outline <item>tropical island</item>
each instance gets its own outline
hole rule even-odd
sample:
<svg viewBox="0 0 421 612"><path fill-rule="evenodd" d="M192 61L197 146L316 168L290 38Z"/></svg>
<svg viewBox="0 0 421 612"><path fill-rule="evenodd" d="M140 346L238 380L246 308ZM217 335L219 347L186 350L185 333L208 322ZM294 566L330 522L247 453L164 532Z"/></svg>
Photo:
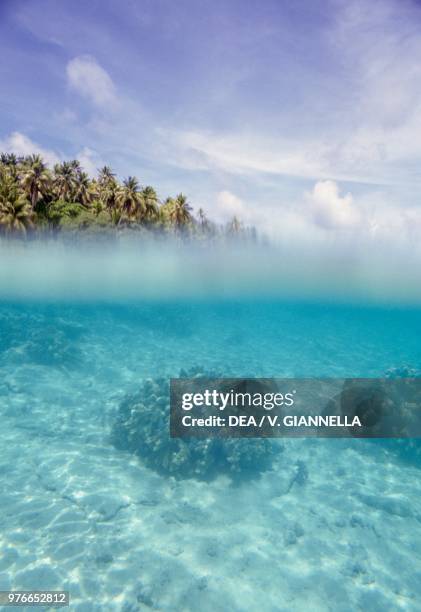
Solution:
<svg viewBox="0 0 421 612"><path fill-rule="evenodd" d="M172 236L178 239L200 239L223 240L232 237L255 241L257 237L255 228L245 226L235 215L227 224L217 224L209 219L201 207L195 215L187 198L183 193L161 200L152 186L141 186L137 178L130 176L120 181L109 165L99 169L96 177L92 178L83 169L78 160L64 161L49 168L41 156L37 154L20 157L12 153L1 153L0 158L0 235L18 237L38 236L62 233L78 233L114 235L131 231Z"/></svg>

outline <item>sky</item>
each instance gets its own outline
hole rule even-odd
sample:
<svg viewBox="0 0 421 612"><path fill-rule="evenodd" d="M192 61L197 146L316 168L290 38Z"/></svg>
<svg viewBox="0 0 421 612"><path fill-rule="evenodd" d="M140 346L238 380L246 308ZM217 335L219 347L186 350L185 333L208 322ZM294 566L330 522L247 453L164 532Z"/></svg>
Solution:
<svg viewBox="0 0 421 612"><path fill-rule="evenodd" d="M421 1L409 0L191 0L0 0L0 149L21 154L40 152L51 165L61 159L78 158L92 176L104 164L110 165L122 177L135 174L143 185L153 184L160 197L184 192L196 211L202 206L212 218L223 221L236 214L268 235L294 243L300 241L351 243L376 240L384 243L418 244L421 225Z"/></svg>

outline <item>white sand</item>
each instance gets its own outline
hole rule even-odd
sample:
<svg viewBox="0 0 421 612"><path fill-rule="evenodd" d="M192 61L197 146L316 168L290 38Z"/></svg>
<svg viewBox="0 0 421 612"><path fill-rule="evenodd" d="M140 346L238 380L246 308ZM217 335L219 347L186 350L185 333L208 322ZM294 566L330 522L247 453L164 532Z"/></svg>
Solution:
<svg viewBox="0 0 421 612"><path fill-rule="evenodd" d="M2 408L1 465L1 524L0 589L69 589L72 610L200 610L205 612L245 610L276 611L282 610L345 611L421 610L421 482L417 468L404 466L363 441L288 440L275 469L258 480L235 487L224 477L210 483L166 479L143 467L139 460L115 450L108 442L109 420L117 401L106 388L78 375L41 366L23 366L13 369L3 367L0 399ZM306 482L294 482L297 461L302 461L309 472ZM101 398L109 396L109 402L102 405Z"/></svg>

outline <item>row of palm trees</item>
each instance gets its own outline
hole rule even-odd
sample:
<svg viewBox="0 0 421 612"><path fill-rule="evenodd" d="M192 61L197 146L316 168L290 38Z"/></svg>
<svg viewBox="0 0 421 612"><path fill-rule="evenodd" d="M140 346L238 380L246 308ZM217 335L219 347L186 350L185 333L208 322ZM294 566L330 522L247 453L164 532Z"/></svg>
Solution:
<svg viewBox="0 0 421 612"><path fill-rule="evenodd" d="M25 235L30 231L48 231L66 228L141 228L153 231L172 232L178 236L209 236L234 235L254 236L254 231L244 227L236 217L224 227L219 227L210 221L201 208L195 216L185 195L181 193L175 197L168 197L161 203L156 192L152 186L141 187L136 177L130 176L120 182L109 166L103 166L92 180L76 159L56 164L51 171L40 155L18 157L12 153L5 153L0 155L0 232Z"/></svg>

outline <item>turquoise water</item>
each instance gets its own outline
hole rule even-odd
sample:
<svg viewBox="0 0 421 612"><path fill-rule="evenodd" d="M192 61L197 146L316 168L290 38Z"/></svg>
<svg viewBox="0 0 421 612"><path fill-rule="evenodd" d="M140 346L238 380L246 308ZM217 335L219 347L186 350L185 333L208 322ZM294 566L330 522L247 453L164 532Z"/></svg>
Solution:
<svg viewBox="0 0 421 612"><path fill-rule="evenodd" d="M147 468L140 457L112 445L112 430L121 403L128 394L136 392L147 378L169 378L190 367L240 377L377 377L392 367L421 368L421 309L300 303L277 300L97 301L82 302L39 300L14 302L4 300L0 307L1 521L0 589L69 589L72 610L199 610L203 611L360 610L420 610L421 592L421 491L419 465L396 452L394 446L360 440L277 440L275 463L259 477L233 483L225 473L210 481L167 477Z"/></svg>

